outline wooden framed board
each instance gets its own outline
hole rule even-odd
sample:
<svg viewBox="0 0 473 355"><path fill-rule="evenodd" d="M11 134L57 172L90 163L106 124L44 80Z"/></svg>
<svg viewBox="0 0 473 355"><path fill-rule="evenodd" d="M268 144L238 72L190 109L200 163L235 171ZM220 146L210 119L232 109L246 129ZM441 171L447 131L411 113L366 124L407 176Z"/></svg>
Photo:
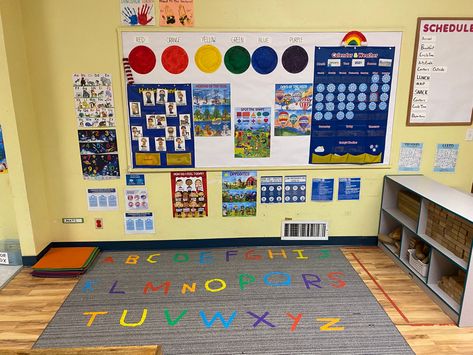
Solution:
<svg viewBox="0 0 473 355"><path fill-rule="evenodd" d="M424 125L434 125L438 126L445 125L471 125L473 121L473 67L472 63L473 51L473 18L418 18L412 69L407 125L411 126Z"/></svg>

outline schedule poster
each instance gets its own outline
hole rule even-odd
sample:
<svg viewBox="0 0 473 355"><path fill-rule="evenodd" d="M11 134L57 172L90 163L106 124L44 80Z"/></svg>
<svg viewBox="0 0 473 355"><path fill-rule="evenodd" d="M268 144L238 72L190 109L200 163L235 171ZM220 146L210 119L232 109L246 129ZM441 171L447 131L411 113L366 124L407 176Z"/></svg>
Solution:
<svg viewBox="0 0 473 355"><path fill-rule="evenodd" d="M310 135L311 120L312 112L312 84L276 84L275 89L275 115L274 113L275 136L297 136Z"/></svg>
<svg viewBox="0 0 473 355"><path fill-rule="evenodd" d="M309 160L309 164L334 163L366 164L371 163L382 163L385 149L389 105L395 52L394 47L315 47L315 53L313 111Z"/></svg>
<svg viewBox="0 0 473 355"><path fill-rule="evenodd" d="M129 212L125 214L124 222L125 224L125 230L126 234L151 234L155 233L155 228L154 217L152 212Z"/></svg>
<svg viewBox="0 0 473 355"><path fill-rule="evenodd" d="M88 209L89 211L108 210L118 210L118 199L117 190L114 188L97 188L95 189L87 189L87 195Z"/></svg>
<svg viewBox="0 0 473 355"><path fill-rule="evenodd" d="M235 143L235 158L263 158L270 157L271 121L271 108L267 107L259 108L241 107L235 109Z"/></svg>
<svg viewBox="0 0 473 355"><path fill-rule="evenodd" d="M8 172L8 168L6 159L5 146L3 138L2 128L0 124L0 174L2 173L6 173Z"/></svg>
<svg viewBox="0 0 473 355"><path fill-rule="evenodd" d="M187 218L204 217L208 216L207 191L207 183L206 172L190 172L171 172L171 182L173 201L173 216L179 218Z"/></svg>
<svg viewBox="0 0 473 355"><path fill-rule="evenodd" d="M302 203L306 201L306 176L284 176L284 201L287 203Z"/></svg>
<svg viewBox="0 0 473 355"><path fill-rule="evenodd" d="M178 168L193 167L195 162L191 91L190 84L133 84L128 86L129 130L132 164L133 168Z"/></svg>
<svg viewBox="0 0 473 355"><path fill-rule="evenodd" d="M456 165L459 147L459 144L437 144L437 148L436 153L434 167L434 172L455 172Z"/></svg>
<svg viewBox="0 0 473 355"><path fill-rule="evenodd" d="M261 198L260 200L262 204L282 203L283 177L281 176L263 176L260 178L261 184L261 192L260 190Z"/></svg>
<svg viewBox="0 0 473 355"><path fill-rule="evenodd" d="M222 171L222 217L237 217L256 216L257 192L257 171Z"/></svg>
<svg viewBox="0 0 473 355"><path fill-rule="evenodd" d="M192 99L193 109L194 129L196 137L227 136L231 136L231 112L230 89L230 84L194 84L192 87Z"/></svg>
<svg viewBox="0 0 473 355"><path fill-rule="evenodd" d="M422 156L423 144L421 143L401 143L400 153L399 160L399 166L398 171L405 171L414 172L419 171Z"/></svg>
<svg viewBox="0 0 473 355"><path fill-rule="evenodd" d="M142 187L142 188L131 189L129 188L125 189L125 196L126 210L129 211L149 210L149 204L148 193L146 188Z"/></svg>
<svg viewBox="0 0 473 355"><path fill-rule="evenodd" d="M312 181L312 186L311 201L333 201L334 182L333 178L328 179L318 178L314 178Z"/></svg>
<svg viewBox="0 0 473 355"><path fill-rule="evenodd" d="M338 200L359 200L360 198L361 178L339 178L338 195Z"/></svg>

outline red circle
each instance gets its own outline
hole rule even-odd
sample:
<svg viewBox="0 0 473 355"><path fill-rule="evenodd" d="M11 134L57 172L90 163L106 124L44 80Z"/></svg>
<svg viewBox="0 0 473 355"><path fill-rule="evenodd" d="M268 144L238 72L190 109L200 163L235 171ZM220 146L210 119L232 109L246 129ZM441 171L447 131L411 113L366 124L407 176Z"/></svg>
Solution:
<svg viewBox="0 0 473 355"><path fill-rule="evenodd" d="M169 73L174 74L179 74L183 72L187 68L189 61L188 54L183 48L179 46L174 45L166 48L163 52L161 57L161 61L163 66Z"/></svg>
<svg viewBox="0 0 473 355"><path fill-rule="evenodd" d="M152 71L156 64L156 57L153 51L149 47L145 46L138 46L133 48L129 54L128 59L130 65L132 69L136 72L140 74L146 74Z"/></svg>

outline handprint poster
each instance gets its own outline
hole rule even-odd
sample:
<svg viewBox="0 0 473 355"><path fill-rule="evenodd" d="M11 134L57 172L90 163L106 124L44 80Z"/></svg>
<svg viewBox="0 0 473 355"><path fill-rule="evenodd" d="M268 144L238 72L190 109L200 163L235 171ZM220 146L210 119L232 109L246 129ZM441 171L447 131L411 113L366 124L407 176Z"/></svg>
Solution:
<svg viewBox="0 0 473 355"><path fill-rule="evenodd" d="M159 0L160 10L160 26L185 27L194 27L194 5L193 0Z"/></svg>
<svg viewBox="0 0 473 355"><path fill-rule="evenodd" d="M155 25L155 15L154 0L121 0L121 21L122 25L135 26L144 26L148 25L150 26Z"/></svg>

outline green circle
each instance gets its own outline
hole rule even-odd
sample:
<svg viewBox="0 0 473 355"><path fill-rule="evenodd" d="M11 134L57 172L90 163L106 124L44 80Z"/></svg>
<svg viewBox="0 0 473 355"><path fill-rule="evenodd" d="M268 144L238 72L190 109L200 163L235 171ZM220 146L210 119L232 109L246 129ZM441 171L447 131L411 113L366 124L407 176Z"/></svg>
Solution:
<svg viewBox="0 0 473 355"><path fill-rule="evenodd" d="M240 74L245 72L249 68L250 64L250 54L247 49L241 46L234 46L229 48L225 54L224 59L224 63L226 67L231 73L236 74Z"/></svg>

